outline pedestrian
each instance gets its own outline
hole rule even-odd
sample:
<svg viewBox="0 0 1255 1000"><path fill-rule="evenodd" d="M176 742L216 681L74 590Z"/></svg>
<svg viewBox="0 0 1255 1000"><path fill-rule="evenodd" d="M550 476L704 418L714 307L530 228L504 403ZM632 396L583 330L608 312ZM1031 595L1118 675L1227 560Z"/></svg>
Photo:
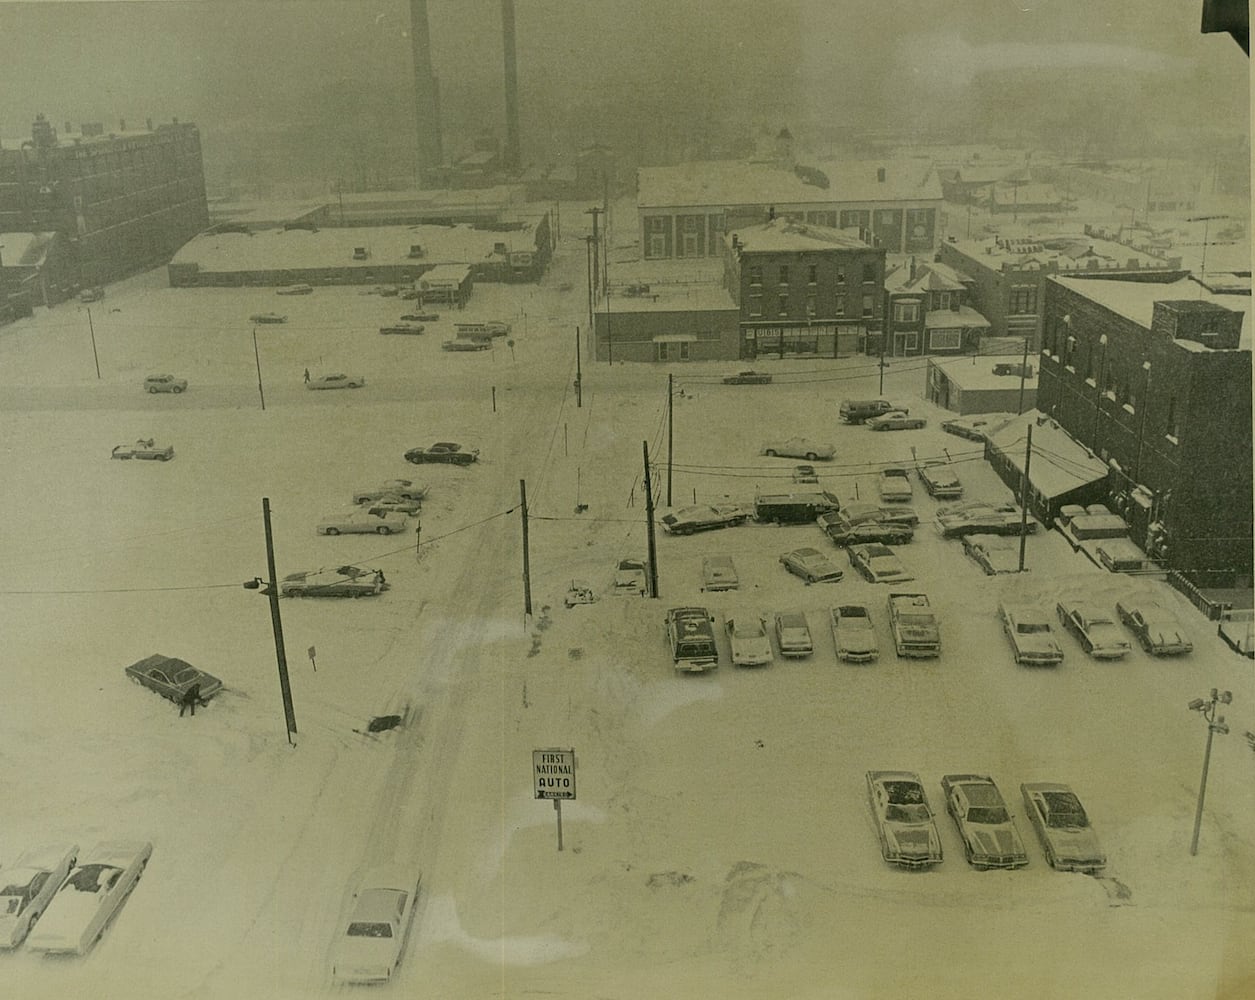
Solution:
<svg viewBox="0 0 1255 1000"><path fill-rule="evenodd" d="M180 717L183 717L186 711L190 708L191 715L194 717L196 708L198 704L202 707L206 706L208 702L200 698L200 686L197 682L189 687L180 700Z"/></svg>
<svg viewBox="0 0 1255 1000"><path fill-rule="evenodd" d="M311 378L310 373L308 368L304 368L304 383L308 384Z"/></svg>
<svg viewBox="0 0 1255 1000"><path fill-rule="evenodd" d="M382 587L386 582L385 576L382 570L377 570L376 575L377 583Z"/></svg>

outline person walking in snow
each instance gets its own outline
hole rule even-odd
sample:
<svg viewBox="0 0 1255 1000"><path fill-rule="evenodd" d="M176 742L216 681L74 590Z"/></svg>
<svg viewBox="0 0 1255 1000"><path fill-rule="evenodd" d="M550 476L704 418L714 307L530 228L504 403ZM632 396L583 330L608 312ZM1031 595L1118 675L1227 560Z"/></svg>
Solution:
<svg viewBox="0 0 1255 1000"><path fill-rule="evenodd" d="M200 686L198 683L190 686L180 700L180 717L183 717L186 711L190 708L191 714L194 718L196 708L198 704L203 708L209 703L200 697Z"/></svg>
<svg viewBox="0 0 1255 1000"><path fill-rule="evenodd" d="M311 379L310 373L308 368L304 368L304 383L308 384Z"/></svg>

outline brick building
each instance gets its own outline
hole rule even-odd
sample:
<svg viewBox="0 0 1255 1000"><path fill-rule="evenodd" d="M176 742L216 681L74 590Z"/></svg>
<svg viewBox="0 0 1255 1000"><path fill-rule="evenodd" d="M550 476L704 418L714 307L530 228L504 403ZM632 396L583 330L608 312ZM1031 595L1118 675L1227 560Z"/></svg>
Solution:
<svg viewBox="0 0 1255 1000"><path fill-rule="evenodd" d="M1168 284L1053 276L1046 282L1044 339L1036 406L1109 465L1109 503L1130 522L1132 538L1152 556L1183 572L1201 586L1250 586L1252 567L1252 441L1250 295L1213 295L1188 278Z"/></svg>
<svg viewBox="0 0 1255 1000"><path fill-rule="evenodd" d="M917 356L925 354L955 354L976 353L983 335L990 327L990 322L968 304L968 282L950 266L935 262L917 262L913 256L908 262L899 263L886 274L884 285L886 300L884 327L886 332L885 353L892 356Z"/></svg>
<svg viewBox="0 0 1255 1000"><path fill-rule="evenodd" d="M882 325L885 250L873 248L851 232L778 217L765 223L738 228L726 237L725 284L740 308L740 358L808 355L834 357L868 351L869 334L878 337Z"/></svg>
<svg viewBox="0 0 1255 1000"><path fill-rule="evenodd" d="M716 283L695 283L667 285L652 283L644 293L615 293L599 296L594 316L592 354L597 361L672 362L722 360L735 360L738 356L738 312L727 289Z"/></svg>
<svg viewBox="0 0 1255 1000"><path fill-rule="evenodd" d="M180 246L209 225L199 129L194 125L173 123L129 131L123 121L116 133L105 134L101 125L83 125L79 135L59 134L43 116L36 116L31 139L0 148L0 233L57 233L66 238L73 282L67 287L50 290L49 301L59 300L73 293L75 286L101 285L167 261Z"/></svg>

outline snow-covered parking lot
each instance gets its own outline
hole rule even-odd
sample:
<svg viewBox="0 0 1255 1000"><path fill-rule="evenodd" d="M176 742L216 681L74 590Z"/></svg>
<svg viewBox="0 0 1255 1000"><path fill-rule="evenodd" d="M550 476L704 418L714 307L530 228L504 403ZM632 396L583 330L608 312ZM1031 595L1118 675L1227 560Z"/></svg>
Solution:
<svg viewBox="0 0 1255 1000"><path fill-rule="evenodd" d="M464 316L512 322L512 342L481 353L442 353L454 317L444 316L418 338L378 335L408 304L344 287L278 299L270 289L168 289L160 270L111 288L100 308L67 304L0 330L0 436L5 683L0 729L7 804L0 830L0 866L36 844L142 838L155 844L147 873L97 948L80 960L0 953L0 979L22 998L293 998L335 994L326 965L357 870L391 859L422 868L422 892L395 994L454 997L830 997L939 996L1203 998L1248 996L1255 982L1255 759L1240 734L1255 728L1250 667L1167 585L1104 573L1044 527L1026 541L1026 574L989 576L930 523L937 506L912 474L921 526L899 557L939 612L944 650L934 661L895 658L884 612L889 587L862 581L816 526L743 526L657 541L660 600L604 596L618 559L646 554L642 442L649 442L658 504L666 503L667 368L583 362L583 407L574 398L574 326L583 325L585 249L570 236L541 287L478 285ZM883 463L951 455L969 497L1012 500L972 443L940 432L943 413L921 399L922 363L894 361L884 393L930 419L927 429L882 433L837 424L838 401L878 395L875 358L758 360L772 385L718 385L740 362L676 366L671 504L738 502L790 487L794 460L759 455L762 440L798 433L835 445L835 459L816 463L821 485L845 500L871 498ZM1016 667L995 612L1000 598L1041 604L1082 596L1111 609L1127 594L1150 591L1180 614L1196 644L1188 658L1092 661L1064 634L1065 661L1051 670ZM267 574L260 498L271 500L278 573L353 563L384 569L391 590L364 600L290 599L281 604L298 733L286 739L267 600L241 583ZM936 811L946 861L930 872L901 872L882 862L863 777L872 768L918 771ZM940 793L941 775L989 773L1004 792L1030 855L1024 870L977 872L968 866ZM1083 798L1110 861L1103 878L1051 871L1024 815L1018 785L1028 781L1065 781ZM752 669L732 668L720 621L732 609L805 611L817 645L813 657ZM318 518L349 506L352 492L398 476L429 483L419 534L317 536ZM125 666L155 652L182 658L225 680L226 690L192 717L124 678ZM676 675L663 634L667 607L702 604L718 617L722 666L706 675ZM558 852L554 808L532 798L531 751L572 746L578 755L578 800L563 804L563 851ZM1207 727L1185 705L1214 687L1233 690L1228 736L1215 738L1198 856L1188 853ZM870 666L837 661L827 611L843 601L869 605L882 652ZM779 565L780 554L804 545L833 553L846 578L808 586ZM469 468L407 465L403 451L442 439L480 449ZM171 462L111 462L110 447L144 436L174 444ZM702 593L701 560L730 554L741 578L738 591ZM303 369L365 375L362 389L307 393ZM533 616L523 615L520 481L526 481ZM143 377L165 370L190 381L186 394L144 394ZM571 580L588 580L601 600L567 609L562 599ZM400 729L369 733L372 717L402 715ZM255 328L249 315L285 312L288 322Z"/></svg>

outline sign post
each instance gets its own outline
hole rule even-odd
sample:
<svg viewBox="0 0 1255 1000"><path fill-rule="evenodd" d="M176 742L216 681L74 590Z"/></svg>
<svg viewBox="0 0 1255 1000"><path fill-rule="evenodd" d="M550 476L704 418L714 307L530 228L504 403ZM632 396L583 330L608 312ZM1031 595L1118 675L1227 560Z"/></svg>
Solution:
<svg viewBox="0 0 1255 1000"><path fill-rule="evenodd" d="M314 672L316 672L316 647L312 645L308 647L307 654L313 667Z"/></svg>
<svg viewBox="0 0 1255 1000"><path fill-rule="evenodd" d="M557 822L558 850L563 850L561 807L562 799L576 799L575 771L576 767L575 752L573 748L546 748L533 750L533 773L535 799L553 799Z"/></svg>

